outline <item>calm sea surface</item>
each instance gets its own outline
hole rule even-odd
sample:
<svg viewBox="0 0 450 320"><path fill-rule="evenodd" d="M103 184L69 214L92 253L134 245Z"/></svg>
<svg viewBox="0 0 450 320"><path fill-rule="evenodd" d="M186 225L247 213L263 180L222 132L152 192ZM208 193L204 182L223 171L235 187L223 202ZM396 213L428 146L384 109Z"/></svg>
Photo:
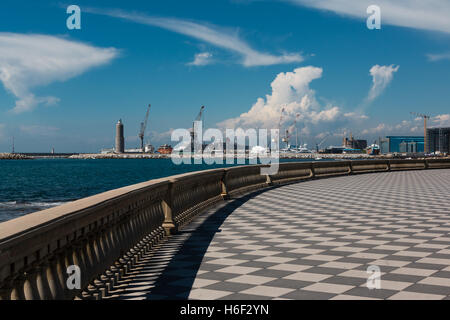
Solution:
<svg viewBox="0 0 450 320"><path fill-rule="evenodd" d="M90 160L68 159L37 159L33 160L0 160L0 222L12 219L25 214L48 208L113 189L149 180L187 172L223 167L226 165L174 165L170 159L96 159Z"/></svg>

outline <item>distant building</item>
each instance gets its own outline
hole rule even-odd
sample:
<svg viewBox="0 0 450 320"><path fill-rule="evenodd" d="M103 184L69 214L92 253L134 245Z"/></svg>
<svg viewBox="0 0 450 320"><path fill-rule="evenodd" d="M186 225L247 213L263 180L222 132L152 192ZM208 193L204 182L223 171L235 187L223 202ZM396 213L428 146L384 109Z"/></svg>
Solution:
<svg viewBox="0 0 450 320"><path fill-rule="evenodd" d="M431 128L427 129L427 153L433 153L437 152L442 153L450 153L450 127L445 128Z"/></svg>
<svg viewBox="0 0 450 320"><path fill-rule="evenodd" d="M343 140L343 147L349 149L356 149L363 150L367 148L367 140L357 140L353 138L352 134L350 134L350 138L344 137Z"/></svg>
<svg viewBox="0 0 450 320"><path fill-rule="evenodd" d="M385 154L388 153L424 153L424 136L388 136L384 138L380 138L379 144L381 153Z"/></svg>

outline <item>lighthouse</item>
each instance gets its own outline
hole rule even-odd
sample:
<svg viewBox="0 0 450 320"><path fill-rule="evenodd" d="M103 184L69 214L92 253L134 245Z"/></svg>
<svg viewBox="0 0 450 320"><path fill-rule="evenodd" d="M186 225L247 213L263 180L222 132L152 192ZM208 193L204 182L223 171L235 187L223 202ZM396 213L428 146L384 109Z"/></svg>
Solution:
<svg viewBox="0 0 450 320"><path fill-rule="evenodd" d="M119 120L116 125L116 129L115 148L115 152L118 153L124 153L125 146L124 143L124 127L122 121L123 120Z"/></svg>

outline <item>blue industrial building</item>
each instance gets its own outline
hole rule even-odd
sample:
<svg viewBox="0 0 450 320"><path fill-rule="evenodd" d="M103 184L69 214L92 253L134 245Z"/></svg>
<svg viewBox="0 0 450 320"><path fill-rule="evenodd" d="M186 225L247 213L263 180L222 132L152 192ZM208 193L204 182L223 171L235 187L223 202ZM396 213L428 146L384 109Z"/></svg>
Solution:
<svg viewBox="0 0 450 320"><path fill-rule="evenodd" d="M379 144L380 146L380 152L385 154L386 153L424 153L424 136L388 136L385 138L380 138Z"/></svg>

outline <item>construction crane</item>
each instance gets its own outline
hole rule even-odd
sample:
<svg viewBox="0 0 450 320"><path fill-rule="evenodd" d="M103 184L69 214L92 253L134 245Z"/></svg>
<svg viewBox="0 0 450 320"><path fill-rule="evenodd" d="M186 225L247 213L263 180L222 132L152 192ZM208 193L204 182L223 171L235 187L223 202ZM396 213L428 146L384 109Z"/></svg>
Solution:
<svg viewBox="0 0 450 320"><path fill-rule="evenodd" d="M322 141L317 144L316 142L316 151L319 152L319 148L326 140L330 135L330 133L327 133L323 139L322 140Z"/></svg>
<svg viewBox="0 0 450 320"><path fill-rule="evenodd" d="M139 135L139 137L141 141L141 151L143 152L145 151L144 146L144 138L145 132L147 125L149 115L149 111L150 111L151 106L149 103L147 110L144 122L141 122L140 130Z"/></svg>
<svg viewBox="0 0 450 320"><path fill-rule="evenodd" d="M427 151L427 120L431 118L429 117L431 116L423 114L414 112L410 112L412 115L417 116L423 118L424 122L424 153L428 152Z"/></svg>

